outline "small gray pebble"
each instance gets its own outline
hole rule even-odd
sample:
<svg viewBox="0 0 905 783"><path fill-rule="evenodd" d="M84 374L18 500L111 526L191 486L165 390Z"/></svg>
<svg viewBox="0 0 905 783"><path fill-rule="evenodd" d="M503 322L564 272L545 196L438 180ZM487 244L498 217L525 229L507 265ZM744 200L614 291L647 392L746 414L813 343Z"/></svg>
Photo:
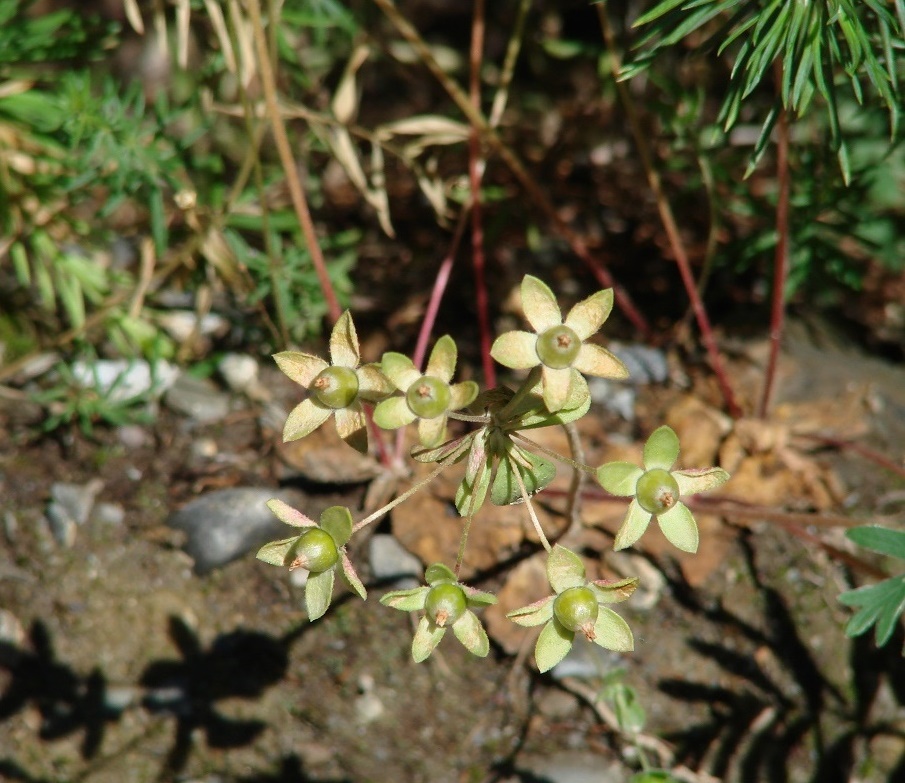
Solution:
<svg viewBox="0 0 905 783"><path fill-rule="evenodd" d="M211 380L195 378L183 372L163 397L165 404L173 410L188 416L200 422L209 422L216 421L225 417L229 411L230 400L228 395L220 390Z"/></svg>
<svg viewBox="0 0 905 783"><path fill-rule="evenodd" d="M385 534L374 534L369 541L369 559L372 574L375 580L394 580L399 583L401 588L418 586L423 569L421 561L402 546L393 535Z"/></svg>
<svg viewBox="0 0 905 783"><path fill-rule="evenodd" d="M103 482L99 479L93 479L83 485L59 482L54 483L50 490L52 501L63 508L74 522L79 525L83 525L88 519L94 506L96 496L103 487Z"/></svg>
<svg viewBox="0 0 905 783"><path fill-rule="evenodd" d="M294 530L278 520L265 504L270 498L277 498L297 507L306 501L304 496L296 490L281 490L248 487L218 490L202 496L170 515L166 524L187 533L187 539L183 549L194 559L196 573L203 574L257 550L260 546L269 541L293 536Z"/></svg>

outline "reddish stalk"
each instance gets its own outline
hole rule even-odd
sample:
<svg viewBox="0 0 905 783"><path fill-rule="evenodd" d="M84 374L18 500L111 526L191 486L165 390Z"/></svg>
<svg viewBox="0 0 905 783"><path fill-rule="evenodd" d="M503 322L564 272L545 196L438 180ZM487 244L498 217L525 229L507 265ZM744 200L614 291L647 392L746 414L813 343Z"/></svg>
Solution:
<svg viewBox="0 0 905 783"><path fill-rule="evenodd" d="M424 366L428 343L434 326L441 301L446 289L468 218L468 208L460 214L449 250L440 264L421 325L412 358L414 365L420 369ZM395 445L395 452L397 461L401 460L404 446L404 429L399 429L396 434Z"/></svg>
<svg viewBox="0 0 905 783"><path fill-rule="evenodd" d="M847 449L899 476L905 478L905 467L883 454L855 441L819 435L807 435L799 437L804 437L838 449Z"/></svg>
<svg viewBox="0 0 905 783"><path fill-rule="evenodd" d="M736 400L718 349L714 333L691 270L690 262L668 199L663 189L661 180L654 164L654 157L647 142L634 101L625 83L617 80L615 86L628 120L630 129L651 189L654 194L661 222L665 230L670 247L692 307L710 363L728 411L733 418L741 418L742 411ZM599 21L604 39L613 63L614 74L621 67L616 38L603 4L597 4Z"/></svg>
<svg viewBox="0 0 905 783"><path fill-rule="evenodd" d="M776 221L777 243L775 252L770 327L770 351L765 372L763 392L758 412L759 417L766 418L772 396L783 332L785 316L785 288L788 274L789 260L789 219L790 207L789 124L786 109L781 107L777 123L777 174L779 187L776 210ZM781 67L777 63L776 70L777 90L781 82Z"/></svg>
<svg viewBox="0 0 905 783"><path fill-rule="evenodd" d="M485 261L481 195L481 144L480 129L472 124L469 140L469 160L468 164L471 195L471 225L472 259L475 278L475 289L479 331L480 351L485 384L489 388L495 387L496 381L494 363L490 355L491 343L490 332L489 306L485 276ZM473 16L470 56L470 100L475 109L480 112L481 105L480 76L484 41L485 19L485 0L475 0Z"/></svg>
<svg viewBox="0 0 905 783"><path fill-rule="evenodd" d="M644 337L650 336L651 331L646 319L636 307L628 294L614 279L607 269L590 252L582 239L557 212L553 204L516 155L502 140L497 132L489 124L483 114L474 107L466 94L459 86L439 65L430 50L417 31L399 12L392 0L372 0L384 12L400 33L413 48L422 62L432 73L474 128L478 128L484 140L499 156L557 232L588 268L602 286L613 288L615 301L627 318Z"/></svg>

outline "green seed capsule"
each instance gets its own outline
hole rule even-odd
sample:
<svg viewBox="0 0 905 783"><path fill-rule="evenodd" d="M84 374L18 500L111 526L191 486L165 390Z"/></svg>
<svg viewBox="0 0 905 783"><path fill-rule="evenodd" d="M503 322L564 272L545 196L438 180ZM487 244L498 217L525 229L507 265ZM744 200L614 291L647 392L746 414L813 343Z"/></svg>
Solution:
<svg viewBox="0 0 905 783"><path fill-rule="evenodd" d="M553 611L556 618L564 627L573 632L583 631L589 638L593 638L593 626L598 616L599 608L596 596L588 587L574 587L566 590L557 596L554 602Z"/></svg>
<svg viewBox="0 0 905 783"><path fill-rule="evenodd" d="M423 376L409 388L406 394L406 399L409 407L414 414L420 418L428 419L437 417L446 412L450 403L450 392L449 385L440 379L430 376Z"/></svg>
<svg viewBox="0 0 905 783"><path fill-rule="evenodd" d="M290 549L285 560L291 569L302 567L313 573L321 573L334 567L339 559L339 553L335 542L330 534L319 528L311 528L305 532L301 536Z"/></svg>
<svg viewBox="0 0 905 783"><path fill-rule="evenodd" d="M447 583L434 585L428 593L425 603L425 610L428 617L441 628L454 624L467 610L467 603L465 593L459 585Z"/></svg>
<svg viewBox="0 0 905 783"><path fill-rule="evenodd" d="M357 397L359 389L358 377L352 369L340 366L332 366L326 368L317 375L311 385L310 390L315 399L323 405L333 409L340 409L348 407Z"/></svg>
<svg viewBox="0 0 905 783"><path fill-rule="evenodd" d="M678 484L669 472L659 467L645 472L638 480L636 487L636 497L638 502L645 511L654 514L662 513L670 509L678 502L680 495Z"/></svg>
<svg viewBox="0 0 905 783"><path fill-rule="evenodd" d="M563 324L551 327L538 336L536 350L538 357L543 364L552 369L563 369L571 366L576 358L581 347L581 341L576 333L569 327Z"/></svg>

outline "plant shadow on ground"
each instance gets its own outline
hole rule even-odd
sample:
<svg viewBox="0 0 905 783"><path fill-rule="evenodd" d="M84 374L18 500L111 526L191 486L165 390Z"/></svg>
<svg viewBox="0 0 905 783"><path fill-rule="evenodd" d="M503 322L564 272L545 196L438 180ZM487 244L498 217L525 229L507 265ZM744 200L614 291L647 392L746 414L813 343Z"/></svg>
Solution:
<svg viewBox="0 0 905 783"><path fill-rule="evenodd" d="M169 617L167 635L182 657L150 661L141 676L135 699L119 705L102 670L96 666L86 677L58 659L52 638L45 623L37 619L30 628L27 650L0 641L0 665L8 671L9 681L0 700L0 723L31 707L40 715L39 739L48 743L82 732L80 754L90 771L92 761L98 759L108 725L118 723L127 710L141 709L149 716L163 716L166 723L175 722L172 742L159 771L158 780L171 780L184 770L192 754L193 735L201 731L209 749L227 750L251 745L267 726L262 720L226 717L218 709L218 702L231 699L254 700L286 676L291 645L309 627L304 625L278 638L263 632L238 629L218 635L209 647L204 648L195 632L178 616ZM316 780L304 774L299 757L290 755L282 759L278 773L235 778L239 781L280 781L288 783ZM13 758L0 760L2 779L27 782L42 780L27 773Z"/></svg>
<svg viewBox="0 0 905 783"><path fill-rule="evenodd" d="M743 684L731 689L693 679L663 678L656 685L663 693L681 703L705 707L706 717L666 736L678 747L678 759L692 769L706 769L718 778L749 783L762 780L781 781L805 779L815 783L847 782L858 774L856 747L882 735L902 736L901 728L885 719L870 716L884 684L897 705L905 705L905 661L899 653L904 642L901 626L888 646L878 650L869 636L848 639L839 634L837 682L844 664L847 687L841 688L823 671L801 635L807 631L792 614L787 600L758 572L756 546L749 535L740 539L747 569L757 591L762 609L762 629L720 605L705 607L698 594L680 578L671 582L676 600L696 615L742 637L754 653L743 653L726 643L713 643L694 638L684 640L688 648ZM905 759L901 759L889 773L890 782L905 777ZM793 777L790 769L811 769L808 778Z"/></svg>

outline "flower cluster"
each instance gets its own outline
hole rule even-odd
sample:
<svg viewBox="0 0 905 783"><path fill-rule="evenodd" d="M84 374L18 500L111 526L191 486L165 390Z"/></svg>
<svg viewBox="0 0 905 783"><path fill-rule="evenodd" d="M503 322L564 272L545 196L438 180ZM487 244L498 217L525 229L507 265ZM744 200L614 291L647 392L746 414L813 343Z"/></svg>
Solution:
<svg viewBox="0 0 905 783"><path fill-rule="evenodd" d="M589 580L580 556L560 545L550 546L533 507L531 498L555 479L557 460L594 474L601 487L615 495L633 498L613 544L619 550L636 543L654 516L670 542L683 551L697 550L698 528L682 497L715 488L729 478L723 469L675 470L680 442L669 426L657 429L645 443L642 466L613 461L595 469L561 456L528 439L522 431L574 422L588 411L592 400L584 374L616 379L628 376L625 365L611 352L591 340L613 310L613 290L600 291L573 306L564 317L551 289L529 274L520 284L524 313L534 332L514 330L497 337L490 354L508 369L529 370L515 389L501 387L481 392L473 381L453 382L457 360L457 346L448 334L436 340L423 372L403 353L386 352L379 363L363 364L352 316L345 311L330 335L329 360L297 351L283 351L274 357L282 372L307 390L307 396L289 413L282 436L288 441L306 436L334 415L337 432L344 441L361 452L368 451L367 406L372 406L374 423L383 429L395 430L416 423L419 443L411 452L414 460L438 464L430 476L355 524L347 507L329 507L316 522L277 499L267 504L280 520L302 530L298 535L264 545L257 556L276 566L306 569L305 604L311 621L323 615L330 604L336 571L364 599L365 589L345 551L353 532L373 522L452 465L464 463L464 474L453 501L465 522L456 572L437 562L426 569L424 586L385 593L380 603L396 609L421 613L410 649L415 662L427 659L449 629L471 654L483 657L489 653L489 639L474 610L496 603L496 597L461 583L457 577L472 521L487 497L497 506L524 502L538 538L547 551L546 572L553 594L507 615L518 626L542 626L534 650L539 671L548 671L567 655L577 637L614 651L633 650L634 640L629 624L608 606L631 597L639 579ZM448 440L449 419L477 426Z"/></svg>

